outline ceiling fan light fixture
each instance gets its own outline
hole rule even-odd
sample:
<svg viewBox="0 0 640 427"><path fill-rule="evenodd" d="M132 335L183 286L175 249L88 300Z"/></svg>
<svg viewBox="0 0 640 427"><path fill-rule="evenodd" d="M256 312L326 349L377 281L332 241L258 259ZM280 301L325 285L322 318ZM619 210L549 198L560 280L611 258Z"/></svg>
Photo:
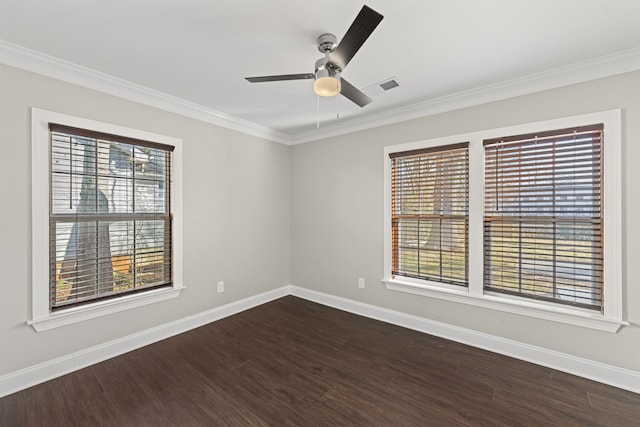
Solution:
<svg viewBox="0 0 640 427"><path fill-rule="evenodd" d="M340 72L324 68L326 69L321 69L316 72L316 79L314 83L314 91L317 95L325 97L337 96L341 91L341 81L339 73Z"/></svg>

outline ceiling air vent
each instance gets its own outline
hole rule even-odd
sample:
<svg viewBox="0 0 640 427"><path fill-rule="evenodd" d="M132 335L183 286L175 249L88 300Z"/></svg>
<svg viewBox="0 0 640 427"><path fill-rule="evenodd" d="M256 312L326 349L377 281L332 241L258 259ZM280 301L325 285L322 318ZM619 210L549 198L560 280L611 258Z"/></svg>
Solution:
<svg viewBox="0 0 640 427"><path fill-rule="evenodd" d="M394 88L399 86L399 85L396 80L392 79L393 80L386 81L380 84L379 86L385 91L387 91Z"/></svg>
<svg viewBox="0 0 640 427"><path fill-rule="evenodd" d="M395 80L395 76L388 78L367 87L362 90L370 97L374 97L384 92L399 86L399 83Z"/></svg>

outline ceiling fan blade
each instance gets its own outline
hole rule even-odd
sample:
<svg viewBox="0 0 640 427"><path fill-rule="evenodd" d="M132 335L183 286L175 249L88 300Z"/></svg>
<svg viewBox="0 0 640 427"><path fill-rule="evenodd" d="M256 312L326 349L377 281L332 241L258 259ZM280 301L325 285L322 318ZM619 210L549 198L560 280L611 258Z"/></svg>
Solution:
<svg viewBox="0 0 640 427"><path fill-rule="evenodd" d="M279 75L269 76L249 77L244 78L251 83L263 82L280 81L291 80L314 79L314 73L307 73L305 74L299 74Z"/></svg>
<svg viewBox="0 0 640 427"><path fill-rule="evenodd" d="M343 78L341 78L341 94L359 106L363 107L372 102L372 99L363 92L358 89Z"/></svg>
<svg viewBox="0 0 640 427"><path fill-rule="evenodd" d="M338 66L339 70L343 70L381 21L384 16L365 5L361 10L347 31L345 35L337 47L331 54L330 58L331 62Z"/></svg>

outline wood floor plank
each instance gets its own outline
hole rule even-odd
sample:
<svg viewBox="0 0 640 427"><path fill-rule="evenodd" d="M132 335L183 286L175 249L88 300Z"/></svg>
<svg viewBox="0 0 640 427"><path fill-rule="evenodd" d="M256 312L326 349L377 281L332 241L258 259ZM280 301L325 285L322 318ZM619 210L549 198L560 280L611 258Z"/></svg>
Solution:
<svg viewBox="0 0 640 427"><path fill-rule="evenodd" d="M0 420L8 426L18 426L29 425L28 415L29 411L26 404L27 398L23 395L32 391L21 391L0 399Z"/></svg>
<svg viewBox="0 0 640 427"><path fill-rule="evenodd" d="M266 403L255 415L266 425L273 426L280 426L284 427L291 426L312 425L314 420L313 418L307 419L302 415L281 402L275 398Z"/></svg>
<svg viewBox="0 0 640 427"><path fill-rule="evenodd" d="M0 427L42 426L336 426L494 426L623 427L640 425L640 395L511 358L334 309L294 297L285 297L0 399Z"/></svg>

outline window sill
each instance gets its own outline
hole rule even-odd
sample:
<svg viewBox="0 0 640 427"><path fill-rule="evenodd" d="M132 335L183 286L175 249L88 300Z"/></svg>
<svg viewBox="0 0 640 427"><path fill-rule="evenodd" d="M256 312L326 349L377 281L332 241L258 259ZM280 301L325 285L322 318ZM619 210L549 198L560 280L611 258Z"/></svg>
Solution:
<svg viewBox="0 0 640 427"><path fill-rule="evenodd" d="M178 297L185 286L177 286L172 288L158 289L126 296L115 299L102 301L77 307L61 310L43 317L36 318L26 323L30 325L38 332L60 327L107 315L134 308Z"/></svg>
<svg viewBox="0 0 640 427"><path fill-rule="evenodd" d="M485 294L476 296L469 293L467 288L454 289L450 287L442 287L438 285L425 283L417 283L394 279L383 280L387 289L419 295L480 307L566 324L613 333L617 332L621 326L629 325L630 323L620 320L606 318L601 314L585 309L567 306L558 306L553 304L497 294Z"/></svg>

